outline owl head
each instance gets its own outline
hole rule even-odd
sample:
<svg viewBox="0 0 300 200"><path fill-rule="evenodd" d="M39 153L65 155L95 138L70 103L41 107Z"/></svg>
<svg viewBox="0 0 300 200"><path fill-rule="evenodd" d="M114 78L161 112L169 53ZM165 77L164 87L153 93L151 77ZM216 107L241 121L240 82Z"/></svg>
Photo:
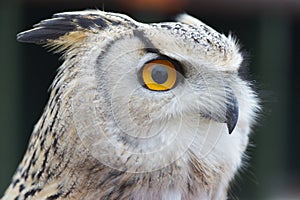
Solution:
<svg viewBox="0 0 300 200"><path fill-rule="evenodd" d="M221 166L227 171L228 180L240 165L242 156L248 142L248 135L258 107L256 95L250 87L250 83L240 78L238 72L243 59L235 40L217 32L200 21L186 14L178 16L175 22L156 23L146 24L138 22L125 15L94 10L55 14L52 19L42 21L31 30L20 33L17 39L22 42L42 44L63 55L64 61L52 85L51 99L56 103L49 103L49 107L57 107L62 104L60 121L70 120L80 140L94 157L109 167L136 173L161 169L175 162L180 167L184 167L192 160L202 163L206 168Z"/></svg>

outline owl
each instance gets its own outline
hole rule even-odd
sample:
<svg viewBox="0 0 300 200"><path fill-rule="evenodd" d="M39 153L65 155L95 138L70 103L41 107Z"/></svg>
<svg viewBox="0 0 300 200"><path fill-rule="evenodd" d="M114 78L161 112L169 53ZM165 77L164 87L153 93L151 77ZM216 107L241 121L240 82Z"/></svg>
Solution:
<svg viewBox="0 0 300 200"><path fill-rule="evenodd" d="M52 18L42 21L29 30L18 34L17 41L43 45L53 51L62 55L63 62L51 86L50 98L41 117L35 126L25 155L4 195L2 200L20 199L49 200L59 199L102 200L157 200L226 200L230 183L241 166L250 131L259 109L259 102L256 94L251 88L251 83L241 78L239 72L243 58L235 39L217 32L197 19L187 14L179 15L174 22L169 22L145 24L134 20L126 15L95 10L57 13Z"/></svg>

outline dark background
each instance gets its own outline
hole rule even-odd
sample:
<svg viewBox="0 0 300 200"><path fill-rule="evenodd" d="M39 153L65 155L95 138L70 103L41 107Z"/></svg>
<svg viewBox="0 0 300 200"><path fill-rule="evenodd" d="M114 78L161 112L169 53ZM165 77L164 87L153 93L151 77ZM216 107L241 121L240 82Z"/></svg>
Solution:
<svg viewBox="0 0 300 200"><path fill-rule="evenodd" d="M264 108L259 118L259 123L254 129L251 139L252 146L248 148L248 163L233 184L229 199L255 200L266 199L300 199L300 119L300 84L299 80L300 54L300 0L294 0L185 0L52 0L12 0L3 2L2 0L0 6L0 195L1 197L25 151L32 129L42 112L48 98L47 91L61 62L58 55L54 55L39 46L17 43L14 36L19 32L29 29L34 24L58 12L94 8L107 11L113 11L125 13L138 20L146 22L155 22L165 20L171 20L177 13L186 12L200 19L220 32L227 34L231 32L238 38L242 48L248 52L250 78L255 80L255 88L259 93Z"/></svg>

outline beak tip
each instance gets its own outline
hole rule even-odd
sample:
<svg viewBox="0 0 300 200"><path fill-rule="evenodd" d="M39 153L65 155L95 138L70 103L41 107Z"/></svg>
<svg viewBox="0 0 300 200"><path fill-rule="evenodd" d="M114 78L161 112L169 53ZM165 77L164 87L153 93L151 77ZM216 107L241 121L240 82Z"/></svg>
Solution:
<svg viewBox="0 0 300 200"><path fill-rule="evenodd" d="M235 127L236 126L229 123L227 123L227 128L230 135L233 131Z"/></svg>
<svg viewBox="0 0 300 200"><path fill-rule="evenodd" d="M231 104L227 105L226 120L226 122L229 134L231 134L235 128L238 120L239 113L239 109L237 100L235 96L233 95L231 95Z"/></svg>

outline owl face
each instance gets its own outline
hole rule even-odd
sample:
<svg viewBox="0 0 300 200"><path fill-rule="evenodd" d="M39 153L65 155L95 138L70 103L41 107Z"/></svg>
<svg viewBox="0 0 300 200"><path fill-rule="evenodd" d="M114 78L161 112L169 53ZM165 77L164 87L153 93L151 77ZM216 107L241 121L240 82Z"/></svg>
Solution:
<svg viewBox="0 0 300 200"><path fill-rule="evenodd" d="M27 42L45 43L64 52L65 61L53 85L54 88L63 86L70 102L73 123L79 138L93 156L107 166L120 170L136 173L153 171L164 168L174 163L180 167L186 166L192 155L207 166L225 166L233 172L240 164L242 154L247 144L249 129L252 123L255 111L256 99L254 94L246 82L240 79L238 75L238 69L242 61L242 57L236 44L231 38L220 34L201 22L187 15L181 15L176 22L149 24L139 23L124 15L94 11L86 11L56 14L53 19L43 21L33 29L19 35L19 40Z"/></svg>

